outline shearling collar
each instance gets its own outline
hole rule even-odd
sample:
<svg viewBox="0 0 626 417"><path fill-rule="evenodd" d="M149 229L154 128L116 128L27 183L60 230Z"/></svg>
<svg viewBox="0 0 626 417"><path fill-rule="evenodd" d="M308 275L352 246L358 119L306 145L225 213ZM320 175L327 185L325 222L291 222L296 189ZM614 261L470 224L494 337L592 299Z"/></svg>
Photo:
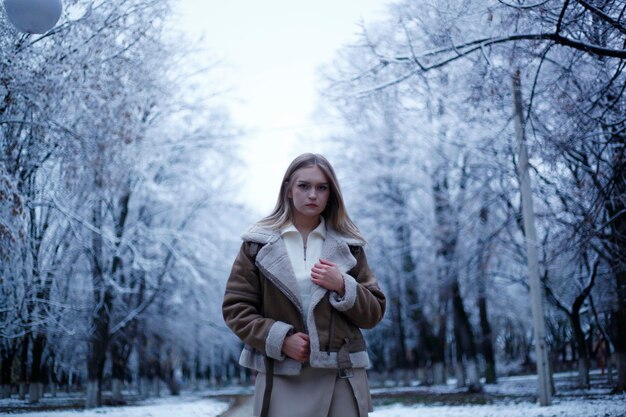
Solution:
<svg viewBox="0 0 626 417"><path fill-rule="evenodd" d="M280 230L257 224L252 224L241 236L242 240L252 242L259 243L263 245L274 242L281 238ZM364 246L365 242L359 239L341 234L333 229L331 225L326 221L327 230L327 234L335 235L335 237L344 241L347 245L354 246Z"/></svg>
<svg viewBox="0 0 626 417"><path fill-rule="evenodd" d="M314 285L308 312L302 311L302 304L297 283L284 241L281 238L280 229L272 229L255 224L242 235L243 241L255 242L263 245L256 255L256 264L261 272L298 307L306 323L314 307L324 296L327 290L321 287ZM335 263L344 275L356 265L356 260L350 250L349 246L362 246L366 243L361 240L340 234L326 222L327 230L321 253L321 257Z"/></svg>

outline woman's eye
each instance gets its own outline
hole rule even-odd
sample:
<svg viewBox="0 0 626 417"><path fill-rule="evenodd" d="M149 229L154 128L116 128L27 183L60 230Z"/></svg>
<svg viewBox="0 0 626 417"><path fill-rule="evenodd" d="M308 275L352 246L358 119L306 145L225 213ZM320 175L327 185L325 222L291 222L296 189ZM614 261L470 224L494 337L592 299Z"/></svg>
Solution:
<svg viewBox="0 0 626 417"><path fill-rule="evenodd" d="M328 188L328 186L324 185L321 186L320 187L319 185L318 190L322 191L326 191Z"/></svg>
<svg viewBox="0 0 626 417"><path fill-rule="evenodd" d="M299 184L298 187L302 189L306 189L308 188L308 184Z"/></svg>

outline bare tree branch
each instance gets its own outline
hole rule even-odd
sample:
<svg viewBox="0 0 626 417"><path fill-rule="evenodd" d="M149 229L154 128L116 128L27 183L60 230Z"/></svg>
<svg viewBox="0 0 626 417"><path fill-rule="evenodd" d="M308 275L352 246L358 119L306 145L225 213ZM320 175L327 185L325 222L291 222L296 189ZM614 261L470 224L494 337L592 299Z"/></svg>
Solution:
<svg viewBox="0 0 626 417"><path fill-rule="evenodd" d="M515 5L508 3L503 0L498 0L498 2L508 7L517 9L522 10L535 8L543 5L549 2L549 0L542 1L537 3L525 6L521 5Z"/></svg>
<svg viewBox="0 0 626 417"><path fill-rule="evenodd" d="M609 24L617 30L626 35L626 27L619 22L615 20L601 10L595 7L584 0L574 0L586 9L593 13Z"/></svg>

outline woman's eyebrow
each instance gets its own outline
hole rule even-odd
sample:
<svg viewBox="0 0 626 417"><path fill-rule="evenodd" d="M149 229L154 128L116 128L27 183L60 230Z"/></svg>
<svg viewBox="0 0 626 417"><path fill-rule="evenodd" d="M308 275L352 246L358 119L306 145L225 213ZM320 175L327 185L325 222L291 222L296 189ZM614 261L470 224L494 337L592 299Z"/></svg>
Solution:
<svg viewBox="0 0 626 417"><path fill-rule="evenodd" d="M307 184L311 184L310 183L309 181L301 180L297 180L297 183ZM326 182L322 182L318 183L315 184L319 185L327 185L330 183Z"/></svg>

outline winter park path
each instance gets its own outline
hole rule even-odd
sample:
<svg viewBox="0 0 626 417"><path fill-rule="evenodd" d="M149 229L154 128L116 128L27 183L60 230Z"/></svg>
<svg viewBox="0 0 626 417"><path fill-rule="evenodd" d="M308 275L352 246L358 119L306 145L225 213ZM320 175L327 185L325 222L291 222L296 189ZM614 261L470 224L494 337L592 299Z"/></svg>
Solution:
<svg viewBox="0 0 626 417"><path fill-rule="evenodd" d="M395 386L396 378L380 381L372 390L374 410L368 417L589 417L626 417L626 395L610 395L611 388L606 382L606 376L593 371L591 389L578 389L576 373L566 373L554 374L556 393L553 404L548 407L540 407L536 401L536 375L501 377L496 385L486 385L481 393L469 394L463 389L456 388L453 380L449 380L447 385L435 386L421 386L415 382L407 386ZM0 416L15 415L24 417L252 417L252 387L231 387L217 390L213 389L200 392L184 392L179 396L170 396L130 402L125 406L109 406L91 410L82 409L75 403L80 397L64 397L52 398L47 395L35 409L14 397L10 399L0 399Z"/></svg>
<svg viewBox="0 0 626 417"><path fill-rule="evenodd" d="M219 417L252 417L253 405L253 396L241 396L236 398L234 403L229 410L228 410L223 414Z"/></svg>

